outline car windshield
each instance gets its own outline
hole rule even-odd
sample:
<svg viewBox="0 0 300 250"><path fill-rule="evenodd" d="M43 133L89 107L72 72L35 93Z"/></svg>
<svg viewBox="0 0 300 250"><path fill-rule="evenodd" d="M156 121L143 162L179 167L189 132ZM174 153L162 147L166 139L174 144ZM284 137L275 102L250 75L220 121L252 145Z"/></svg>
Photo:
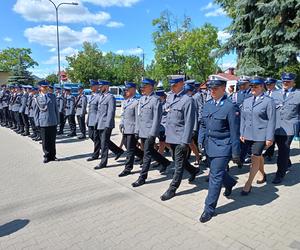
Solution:
<svg viewBox="0 0 300 250"><path fill-rule="evenodd" d="M118 88L110 88L110 92L114 95L118 95Z"/></svg>

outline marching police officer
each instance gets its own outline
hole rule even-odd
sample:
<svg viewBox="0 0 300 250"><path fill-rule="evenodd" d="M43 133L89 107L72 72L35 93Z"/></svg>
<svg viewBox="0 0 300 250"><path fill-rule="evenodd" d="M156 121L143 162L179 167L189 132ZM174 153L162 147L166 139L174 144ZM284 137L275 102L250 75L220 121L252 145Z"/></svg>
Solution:
<svg viewBox="0 0 300 250"><path fill-rule="evenodd" d="M23 94L22 93L22 87L19 85L16 86L16 92L13 100L12 109L13 113L14 111L14 116L17 126L14 130L17 134L18 132L19 134L24 132L24 127L22 119L19 112L21 105L22 105L21 100Z"/></svg>
<svg viewBox="0 0 300 250"><path fill-rule="evenodd" d="M64 88L66 95L66 99L65 112L66 118L68 121L70 129L70 133L66 136L72 137L76 136L76 130L75 111L75 98L71 93L71 89L70 87L66 87Z"/></svg>
<svg viewBox="0 0 300 250"><path fill-rule="evenodd" d="M11 95L9 90L5 84L3 87L3 91L1 100L2 104L3 123L4 126L8 127L9 123L9 105L10 95Z"/></svg>
<svg viewBox="0 0 300 250"><path fill-rule="evenodd" d="M40 82L41 88L41 92L35 99L37 110L36 114L39 124L41 131L42 142L42 146L44 154L44 163L48 163L48 162L57 160L56 157L56 146L55 142L56 138L57 126L59 120L59 116L56 101L55 95L48 93L48 89L49 83L45 81Z"/></svg>
<svg viewBox="0 0 300 250"><path fill-rule="evenodd" d="M108 150L110 149L110 145L114 144L114 147L118 148L110 139L111 134L112 130L115 126L115 120L116 102L114 97L109 91L109 87L111 84L109 81L99 80L100 90L102 94L100 95L98 103L97 116L96 121L97 119L97 124L96 124L101 144L101 163L94 168L95 170L103 168L107 166L108 158ZM120 152L119 155L123 153L123 149L119 149Z"/></svg>
<svg viewBox="0 0 300 250"><path fill-rule="evenodd" d="M273 92L277 91L276 87L275 87L277 80L273 78L269 77L268 77L265 82L267 91L266 92L267 95L271 97L272 97L273 93ZM263 156L265 157L267 161L271 161L274 154L275 148L275 141L266 151Z"/></svg>
<svg viewBox="0 0 300 250"><path fill-rule="evenodd" d="M57 135L62 135L64 132L64 128L66 120L65 115L65 106L66 100L64 94L63 92L62 94L62 89L59 85L57 88L56 86L56 97L57 105L59 113L59 123Z"/></svg>
<svg viewBox="0 0 300 250"><path fill-rule="evenodd" d="M86 109L87 107L87 96L83 93L84 89L83 86L79 86L78 88L79 94L76 99L75 110L76 108L76 115L80 130L82 135L77 138L80 139L85 139L86 137L86 129L85 116L87 113Z"/></svg>
<svg viewBox="0 0 300 250"><path fill-rule="evenodd" d="M189 179L190 182L194 180L196 175L200 171L191 165L188 161L189 144L192 142L192 136L196 118L196 110L194 101L191 95L187 95L184 90L184 77L178 76L169 80L172 92L168 95L166 105L168 111L166 125L166 142L170 144L175 165L175 172L173 176L173 179L168 189L160 198L164 201L173 198L181 182L184 169L185 169L189 172L191 176Z"/></svg>
<svg viewBox="0 0 300 250"><path fill-rule="evenodd" d="M278 148L277 169L276 175L273 181L274 184L278 184L282 182L287 170L291 165L291 163L289 159L290 155L290 146L294 136L299 133L300 109L300 91L294 88L295 84L296 75L292 73L282 73L283 90L274 92L272 96L275 102L276 108L276 121L275 138L275 142Z"/></svg>
<svg viewBox="0 0 300 250"><path fill-rule="evenodd" d="M159 134L159 131L162 113L162 106L159 97L155 95L154 90L155 81L154 80L146 78L142 80L144 94L141 98L139 102L137 123L135 128L135 132L142 141L144 145L143 167L138 180L131 184L134 188L145 184L145 181L147 178L151 162L151 158L158 162L161 166L160 172L164 172L167 167L171 162L164 157L154 149L155 139Z"/></svg>
<svg viewBox="0 0 300 250"><path fill-rule="evenodd" d="M209 162L210 168L209 183L208 194L206 198L204 211L200 218L200 222L204 223L210 220L214 214L215 210L222 186L222 183L225 187L225 196L229 196L233 187L237 182L230 176L226 170L226 168L231 158L232 158L235 163L239 163L240 159L240 150L239 127L240 120L238 108L233 103L227 99L225 92L226 85L226 81L218 80L212 80L208 82L212 99L205 104L203 110L199 134L199 148L204 147Z"/></svg>
<svg viewBox="0 0 300 250"><path fill-rule="evenodd" d="M119 175L119 177L123 177L131 174L131 170L133 169L134 159L135 154L140 160L143 156L143 152L136 146L137 142L137 139L135 135L135 131L136 121L138 114L138 101L135 97L136 93L136 83L127 82L125 85L125 97L126 99L123 104L123 108L122 117L120 125L120 130L123 135L125 147L126 147L127 151L125 166L125 168Z"/></svg>
<svg viewBox="0 0 300 250"><path fill-rule="evenodd" d="M265 80L259 77L255 77L250 81L252 97L245 99L242 105L241 112L240 139L244 143L251 149L251 165L249 177L241 193L243 196L248 195L251 191L252 183L258 171L262 174L262 178L256 182L259 184L266 182L266 175L264 169L264 160L262 156L262 153L265 147L268 148L273 144L275 127L275 105L273 99L264 93L264 88Z"/></svg>

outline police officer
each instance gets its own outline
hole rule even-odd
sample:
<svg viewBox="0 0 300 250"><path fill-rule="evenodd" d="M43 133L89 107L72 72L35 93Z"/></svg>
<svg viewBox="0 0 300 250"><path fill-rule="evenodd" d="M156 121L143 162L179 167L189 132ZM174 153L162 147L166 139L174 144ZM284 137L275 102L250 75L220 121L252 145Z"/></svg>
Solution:
<svg viewBox="0 0 300 250"><path fill-rule="evenodd" d="M94 142L94 150L92 156L87 159L87 161L92 161L98 159L99 157L101 145L99 134L99 133L96 126L97 124L97 116L98 104L100 96L99 93L99 85L98 81L90 79L90 87L92 91L91 97L90 98L88 102L88 115L87 122L89 138Z"/></svg>
<svg viewBox="0 0 300 250"><path fill-rule="evenodd" d="M66 98L65 112L66 118L68 121L68 122L70 129L70 133L66 136L71 137L72 137L76 136L76 130L75 111L75 98L71 93L71 88L69 87L65 87L64 90L65 90Z"/></svg>
<svg viewBox="0 0 300 250"><path fill-rule="evenodd" d="M86 108L87 110L87 97L84 93L84 88L81 84L78 88L78 95L76 98L76 102L75 107L76 111L76 115L80 130L82 135L77 138L79 139L85 139L86 137L86 129L85 116L87 113Z"/></svg>
<svg viewBox="0 0 300 250"><path fill-rule="evenodd" d="M32 140L36 141L40 141L42 140L41 135L41 129L39 119L39 109L37 103L37 99L41 93L41 88L40 83L44 82L42 81L37 84L37 89L36 87L35 95L33 97L33 101L31 105L32 105L32 113L33 119L36 129L36 137L33 137Z"/></svg>
<svg viewBox="0 0 300 250"><path fill-rule="evenodd" d="M37 126L35 125L34 118L34 107L35 103L34 99L37 93L38 89L36 87L32 87L32 88L29 94L28 101L28 117L30 125L32 129L32 135L30 136L32 139L37 137L38 136L37 131Z"/></svg>
<svg viewBox="0 0 300 250"><path fill-rule="evenodd" d="M251 149L251 165L249 177L241 193L243 196L248 195L251 191L252 183L258 171L262 174L262 179L257 181L258 185L266 182L266 175L264 171L264 160L262 153L265 147L268 148L273 144L275 127L275 105L273 99L264 93L264 88L265 80L259 77L255 77L250 81L252 97L245 99L242 105L241 112L240 139L244 143Z"/></svg>
<svg viewBox="0 0 300 250"><path fill-rule="evenodd" d="M65 115L65 108L66 100L64 94L64 90L59 86L57 87L56 88L56 97L57 105L59 113L59 123L57 135L62 135L64 132L64 128L66 120Z"/></svg>
<svg viewBox="0 0 300 250"><path fill-rule="evenodd" d="M276 108L276 121L275 138L275 142L278 148L277 169L276 175L273 181L274 184L278 184L282 182L287 170L291 165L291 163L289 159L290 155L290 146L294 136L299 133L300 109L300 91L294 88L295 84L296 75L292 73L282 73L283 90L274 92L272 96L275 102Z"/></svg>
<svg viewBox="0 0 300 250"><path fill-rule="evenodd" d="M141 98L139 102L137 123L135 128L135 132L141 139L144 146L143 167L138 180L131 184L134 188L145 184L145 181L147 178L151 162L151 158L158 162L161 166L160 172L164 172L167 167L171 162L164 157L154 149L155 140L159 133L159 129L161 120L162 112L162 106L159 97L155 95L154 90L155 81L151 79L144 78L142 81L144 95Z"/></svg>
<svg viewBox="0 0 300 250"><path fill-rule="evenodd" d="M3 91L1 100L2 104L3 123L4 126L8 127L9 123L9 104L10 96L10 92L6 85L3 85Z"/></svg>
<svg viewBox="0 0 300 250"><path fill-rule="evenodd" d="M100 90L102 94L100 95L98 103L97 116L96 121L97 119L97 124L96 124L101 144L101 163L94 168L95 170L103 168L107 166L108 158L108 151L113 144L115 148L118 148L110 139L111 134L112 130L115 126L115 120L116 102L114 97L109 91L110 82L105 80L99 80ZM118 154L123 154L123 150L119 148L120 153Z"/></svg>
<svg viewBox="0 0 300 250"><path fill-rule="evenodd" d="M235 163L239 163L240 159L239 121L240 123L239 111L237 107L228 99L225 93L226 81L218 80L210 80L208 83L212 99L205 104L203 110L199 134L199 148L204 147L209 162L210 168L209 183L208 194L206 198L204 211L200 218L200 222L204 223L210 220L214 214L215 210L222 186L222 183L225 187L224 195L229 196L236 181L230 176L226 170L226 168L231 158L232 158Z"/></svg>
<svg viewBox="0 0 300 250"><path fill-rule="evenodd" d="M17 85L16 88L16 92L13 100L12 109L17 126L14 130L17 133L22 133L24 132L24 128L22 119L19 112L21 105L22 105L21 100L23 94L22 93L22 87L19 85Z"/></svg>
<svg viewBox="0 0 300 250"><path fill-rule="evenodd" d="M3 85L0 85L0 125L3 126L4 126L4 117L3 112L2 99L4 91L4 89Z"/></svg>
<svg viewBox="0 0 300 250"><path fill-rule="evenodd" d="M15 94L16 90L14 85L11 85L10 88L10 96L8 109L9 113L9 117L10 121L9 124L9 128L13 129L12 130L16 128L16 122L14 118L14 112L12 110L13 102L15 98Z"/></svg>
<svg viewBox="0 0 300 250"><path fill-rule="evenodd" d="M37 107L37 113L36 113L39 124L41 130L42 144L44 155L44 163L48 163L48 162L57 160L56 157L56 146L55 142L56 138L57 126L59 120L58 107L57 109L56 98L54 94L48 93L48 89L49 83L45 81L40 82L41 88L41 92L35 99Z"/></svg>
<svg viewBox="0 0 300 250"><path fill-rule="evenodd" d="M28 86L24 86L24 93L21 100L22 104L19 111L21 115L22 120L24 125L24 132L20 135L24 136L26 136L30 135L29 131L29 127L28 110L28 106L27 108L29 93L29 89L33 88L29 85Z"/></svg>
<svg viewBox="0 0 300 250"><path fill-rule="evenodd" d="M126 99L123 104L123 110L121 118L120 126L120 130L123 135L125 147L127 148L126 155L125 168L119 175L119 177L123 177L129 175L133 169L134 159L135 154L140 160L143 156L143 152L137 147L137 139L135 135L135 130L136 122L138 114L138 101L135 96L136 94L136 84L128 81L125 85L125 97Z"/></svg>
<svg viewBox="0 0 300 250"><path fill-rule="evenodd" d="M272 98L273 92L277 91L276 86L276 82L278 81L274 78L268 77L265 82L266 88L266 94ZM263 155L267 161L271 161L274 154L275 148L275 142L273 142L272 146L269 147Z"/></svg>
<svg viewBox="0 0 300 250"><path fill-rule="evenodd" d="M172 151L173 159L175 163L175 170L172 181L168 189L160 198L164 201L173 198L181 182L184 170L185 168L190 173L191 177L189 178L189 182L193 181L199 170L191 165L188 160L189 146L192 141L192 136L196 118L196 110L194 101L191 95L186 94L184 88L184 77L178 76L169 80L172 92L167 98L167 104L166 104L168 111L166 125L166 142L170 144Z"/></svg>

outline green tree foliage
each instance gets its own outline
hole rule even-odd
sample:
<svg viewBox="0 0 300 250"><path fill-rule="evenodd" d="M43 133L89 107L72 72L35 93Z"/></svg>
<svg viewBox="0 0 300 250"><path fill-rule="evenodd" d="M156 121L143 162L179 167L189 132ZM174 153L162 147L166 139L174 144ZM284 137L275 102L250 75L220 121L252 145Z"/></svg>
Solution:
<svg viewBox="0 0 300 250"><path fill-rule="evenodd" d="M30 72L28 71L27 70L27 63L23 61L24 60L20 57L18 60L18 63L14 66L10 72L11 72L11 75L8 79L8 83L11 84L29 85L29 84L33 85L34 80Z"/></svg>
<svg viewBox="0 0 300 250"><path fill-rule="evenodd" d="M9 72L12 71L15 66L19 65L19 61L21 58L22 62L22 66L26 69L31 68L35 66L38 66L38 63L32 59L31 54L31 49L27 48L8 48L1 51L0 52L0 70Z"/></svg>
<svg viewBox="0 0 300 250"><path fill-rule="evenodd" d="M85 42L83 45L83 50L76 55L71 56L66 58L70 66L67 69L68 76L72 81L76 82L80 82L85 84L85 86L88 86L89 79L103 79L108 80L117 85L124 84L125 81L135 81L137 82L142 78L143 68L141 60L135 56L131 56L119 55L112 53L103 54L96 44Z"/></svg>
<svg viewBox="0 0 300 250"><path fill-rule="evenodd" d="M57 84L58 82L58 76L57 75L53 73L53 74L48 75L46 78L47 81L53 84Z"/></svg>
<svg viewBox="0 0 300 250"><path fill-rule="evenodd" d="M300 2L296 0L287 0L283 1L273 0L251 0L235 0L231 1L227 0L215 0L220 4L230 13L234 13L232 24L228 27L228 31L233 35L224 45L221 51L221 54L227 53L231 51L236 51L238 55L238 63L239 73L258 74L267 76L272 75L278 78L284 70L291 69L300 77L300 67L297 59L297 55L300 51ZM229 2L235 3L229 7ZM298 77L298 84L300 84L299 79Z"/></svg>
<svg viewBox="0 0 300 250"><path fill-rule="evenodd" d="M185 74L200 81L206 80L208 76L216 70L215 59L212 52L219 47L216 28L209 24L205 24L204 26L197 28L192 28L191 19L185 16L183 22L179 23L178 19L173 16L169 11L164 11L159 18L153 20L153 25L156 29L153 33L153 39L155 47L155 60L146 69L146 74L151 76L158 80L165 79L167 75L174 74Z"/></svg>

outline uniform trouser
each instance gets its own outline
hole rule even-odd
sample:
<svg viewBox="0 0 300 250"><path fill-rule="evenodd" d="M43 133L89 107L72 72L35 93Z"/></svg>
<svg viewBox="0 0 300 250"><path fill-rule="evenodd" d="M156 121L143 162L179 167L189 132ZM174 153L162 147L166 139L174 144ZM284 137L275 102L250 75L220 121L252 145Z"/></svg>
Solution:
<svg viewBox="0 0 300 250"><path fill-rule="evenodd" d="M1 108L0 111L0 122L3 123L4 119L3 112L3 108Z"/></svg>
<svg viewBox="0 0 300 250"><path fill-rule="evenodd" d="M225 188L229 188L235 185L236 181L230 176L226 170L226 168L231 158L232 157L210 157L208 158L210 166L209 184L208 193L205 202L205 212L210 213L208 214L213 214L217 205L217 204L221 190L223 184Z"/></svg>
<svg viewBox="0 0 300 250"><path fill-rule="evenodd" d="M163 156L154 149L155 139L155 137L150 137L152 138L143 138L141 139L143 144L144 144L144 150L143 163L142 170L140 176L141 178L146 179L147 179L149 169L150 169L151 162L151 158L152 158L160 164L167 166L170 164L170 161Z"/></svg>
<svg viewBox="0 0 300 250"><path fill-rule="evenodd" d="M273 157L275 149L275 142L272 144L273 145L269 147L266 151L264 155L266 156Z"/></svg>
<svg viewBox="0 0 300 250"><path fill-rule="evenodd" d="M14 112L11 110L9 111L10 119L11 123L13 127L16 127L17 125L15 118Z"/></svg>
<svg viewBox="0 0 300 250"><path fill-rule="evenodd" d="M5 124L6 126L8 124L9 120L9 114L8 107L3 107L2 111L3 115L3 121Z"/></svg>
<svg viewBox="0 0 300 250"><path fill-rule="evenodd" d="M127 150L126 154L125 169L131 171L133 168L134 161L134 157L136 156L141 159L143 158L143 151L136 146L137 144L137 140L134 134L124 134L123 136L124 140L124 144Z"/></svg>
<svg viewBox="0 0 300 250"><path fill-rule="evenodd" d="M66 121L66 118L63 112L59 112L59 122L60 120L59 127L59 132L62 133L63 133Z"/></svg>
<svg viewBox="0 0 300 250"><path fill-rule="evenodd" d="M22 120L24 125L25 131L25 132L29 132L29 122L28 115L24 113L21 113Z"/></svg>
<svg viewBox="0 0 300 250"><path fill-rule="evenodd" d="M110 128L104 128L106 129L98 130L99 134L101 149L101 160L99 165L102 167L106 167L107 166L108 158L109 144L110 138L112 131L112 129Z"/></svg>
<svg viewBox="0 0 300 250"><path fill-rule="evenodd" d="M37 128L34 121L34 117L29 117L29 122L33 132L33 136L37 136Z"/></svg>
<svg viewBox="0 0 300 250"><path fill-rule="evenodd" d="M196 168L190 164L188 160L189 154L189 146L187 145L171 144L172 155L175 165L175 170L172 181L170 185L171 189L175 190L179 187L182 180L184 169L186 169L190 174L194 174L197 172L197 168Z"/></svg>
<svg viewBox="0 0 300 250"><path fill-rule="evenodd" d="M36 133L38 138L41 138L41 127L40 126L36 126Z"/></svg>
<svg viewBox="0 0 300 250"><path fill-rule="evenodd" d="M99 158L100 151L101 147L101 142L99 134L99 130L95 129L95 127L93 126L89 126L88 129L89 138L94 142L94 150L92 156L92 158L96 159Z"/></svg>
<svg viewBox="0 0 300 250"><path fill-rule="evenodd" d="M290 146L292 142L294 136L292 135L275 135L275 142L278 148L277 167L278 168L275 176L284 177L289 166L290 162L289 158L290 156Z"/></svg>
<svg viewBox="0 0 300 250"><path fill-rule="evenodd" d="M86 136L86 128L85 119L85 115L81 116L82 115L77 115L77 119L79 126L81 132L83 136Z"/></svg>
<svg viewBox="0 0 300 250"><path fill-rule="evenodd" d="M44 154L44 158L48 160L55 160L56 152L56 132L57 134L56 126L50 126L48 127L42 127L40 128L42 141L42 146Z"/></svg>
<svg viewBox="0 0 300 250"><path fill-rule="evenodd" d="M75 115L69 115L67 116L69 127L70 125L70 133L75 135L76 133L76 126Z"/></svg>

